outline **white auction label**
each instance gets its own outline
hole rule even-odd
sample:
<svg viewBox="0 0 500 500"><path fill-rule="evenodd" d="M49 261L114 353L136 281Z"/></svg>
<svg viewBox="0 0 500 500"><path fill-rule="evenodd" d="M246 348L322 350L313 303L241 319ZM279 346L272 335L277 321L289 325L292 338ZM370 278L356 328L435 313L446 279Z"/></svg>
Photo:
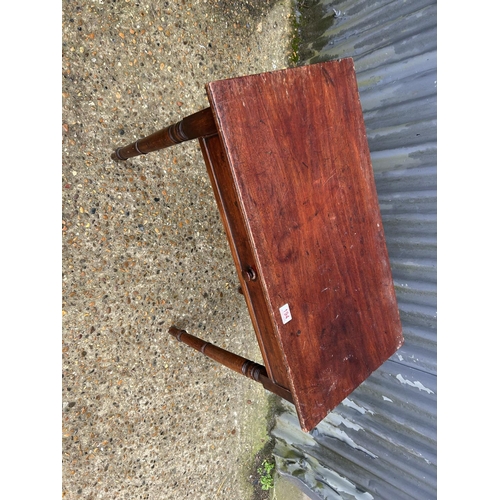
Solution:
<svg viewBox="0 0 500 500"><path fill-rule="evenodd" d="M285 324L292 320L292 318L289 306L290 305L286 304L282 306L279 309L281 316L283 324Z"/></svg>

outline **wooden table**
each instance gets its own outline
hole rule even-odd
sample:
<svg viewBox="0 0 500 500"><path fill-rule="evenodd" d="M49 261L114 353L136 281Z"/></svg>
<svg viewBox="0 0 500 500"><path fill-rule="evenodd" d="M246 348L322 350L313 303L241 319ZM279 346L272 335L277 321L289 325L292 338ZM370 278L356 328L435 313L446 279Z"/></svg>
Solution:
<svg viewBox="0 0 500 500"><path fill-rule="evenodd" d="M345 59L284 70L213 82L206 85L210 107L113 153L113 159L121 160L167 147L185 140L198 138L225 228L265 367L223 350L174 327L169 330L177 338L231 368L259 381L269 390L294 403L302 429L308 432L403 344L402 333L352 59Z"/></svg>

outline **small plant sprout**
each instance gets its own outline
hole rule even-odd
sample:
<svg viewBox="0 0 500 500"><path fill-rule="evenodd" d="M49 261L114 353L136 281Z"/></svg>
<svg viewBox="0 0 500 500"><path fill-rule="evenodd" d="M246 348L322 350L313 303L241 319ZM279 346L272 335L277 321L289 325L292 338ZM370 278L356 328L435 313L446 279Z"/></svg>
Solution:
<svg viewBox="0 0 500 500"><path fill-rule="evenodd" d="M267 460L263 460L262 466L258 468L258 472L260 476L260 482L262 490L267 490L271 489L274 485L273 474L274 464Z"/></svg>

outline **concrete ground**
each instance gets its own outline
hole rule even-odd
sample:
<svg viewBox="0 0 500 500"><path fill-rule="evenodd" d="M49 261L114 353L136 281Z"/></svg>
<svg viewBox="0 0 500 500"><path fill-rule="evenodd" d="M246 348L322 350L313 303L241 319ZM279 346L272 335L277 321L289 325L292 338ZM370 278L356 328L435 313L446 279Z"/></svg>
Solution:
<svg viewBox="0 0 500 500"><path fill-rule="evenodd" d="M171 339L166 330L173 324L216 344L257 361L261 359L244 299L237 291L238 280L197 141L118 164L109 160L111 151L208 106L204 84L214 80L285 68L289 65L292 5L290 1L142 0L95 0L87 2L63 1L63 123L62 127L63 325L62 496L66 499L251 499L256 493L255 456L268 440L267 427L272 409L268 395L262 388Z"/></svg>

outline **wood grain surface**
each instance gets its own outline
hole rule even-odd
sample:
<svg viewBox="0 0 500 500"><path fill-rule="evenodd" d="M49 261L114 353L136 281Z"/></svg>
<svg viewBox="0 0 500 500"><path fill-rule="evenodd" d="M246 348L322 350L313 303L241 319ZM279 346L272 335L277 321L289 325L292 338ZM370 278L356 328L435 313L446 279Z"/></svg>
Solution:
<svg viewBox="0 0 500 500"><path fill-rule="evenodd" d="M200 139L200 143L218 207L224 226L247 305L267 371L271 380L277 384L288 389L288 378L280 345L274 331L273 323L268 311L265 297L260 280L246 281L243 274L248 268L255 268L255 260L247 233L245 223L239 207L236 191L227 159L218 135Z"/></svg>
<svg viewBox="0 0 500 500"><path fill-rule="evenodd" d="M234 184L234 202L242 216L243 234L234 234L237 239L248 239L252 249L238 266L248 263L254 266L264 301L259 307L270 319L272 328L265 327L262 335L273 337L268 343L278 347L282 354L283 373L287 380L279 382L291 391L302 428L308 432L403 344L402 332L378 203L353 63L350 58L286 70L214 82L206 86L227 163L230 170L226 184ZM284 323L279 309L287 304L292 319Z"/></svg>

